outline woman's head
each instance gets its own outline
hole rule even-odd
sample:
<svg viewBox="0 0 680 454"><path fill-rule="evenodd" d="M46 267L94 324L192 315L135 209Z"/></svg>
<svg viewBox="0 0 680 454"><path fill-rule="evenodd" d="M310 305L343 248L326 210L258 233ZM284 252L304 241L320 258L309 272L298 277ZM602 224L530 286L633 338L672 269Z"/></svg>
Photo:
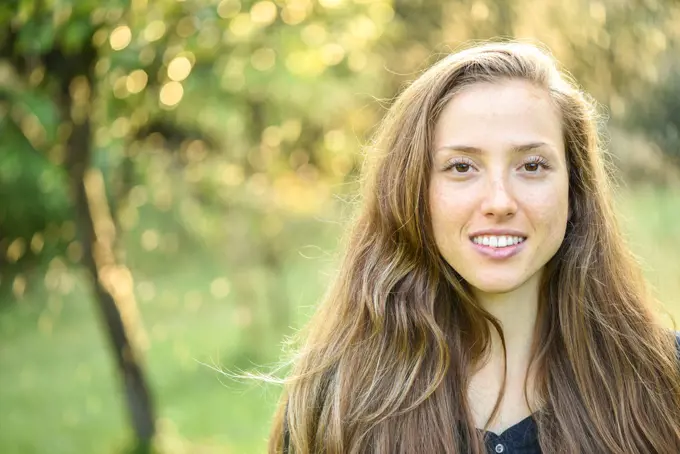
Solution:
<svg viewBox="0 0 680 454"><path fill-rule="evenodd" d="M350 231L338 274L305 332L273 431L272 452L280 450L280 431L286 418L294 452L447 452L484 452L483 441L475 427L466 395L471 372L490 344L490 324L502 335L501 324L478 304L477 292L504 292L529 283L538 285L539 306L532 350L536 402L544 403L536 414L542 447L552 452L677 452L680 448L680 393L658 394L659 389L680 389L672 339L655 320L640 272L622 240L611 205L608 178L597 137L594 104L559 70L551 56L528 44L494 43L475 47L446 57L421 75L400 94L377 131L365 163L364 203ZM502 254L474 243L509 241L499 231L521 242L514 256L496 261L483 253Z"/></svg>
<svg viewBox="0 0 680 454"><path fill-rule="evenodd" d="M602 206L603 200L593 200L606 194L608 184L597 146L594 106L557 67L554 60L533 45L518 43L492 43L469 49L445 58L428 70L402 93L393 107L377 137L374 156L370 157L366 197L373 200L374 214L416 261L426 260L446 269L441 259L474 290L486 292L506 292L531 279L538 283L542 267L556 254L566 234L568 218L588 229L596 229L598 210L587 208ZM473 242L509 241L528 241L506 250L492 250L490 246ZM516 249L515 256L501 260L488 257L512 253ZM569 241L582 241L584 236L573 236Z"/></svg>
<svg viewBox="0 0 680 454"><path fill-rule="evenodd" d="M554 256L564 239L568 214L568 169L563 139L561 113L551 100L547 90L521 79L509 79L491 83L480 82L467 87L448 100L436 122L431 157L429 204L433 232L438 249L448 264L477 291L488 293L506 293L528 283L538 288L542 268Z"/></svg>

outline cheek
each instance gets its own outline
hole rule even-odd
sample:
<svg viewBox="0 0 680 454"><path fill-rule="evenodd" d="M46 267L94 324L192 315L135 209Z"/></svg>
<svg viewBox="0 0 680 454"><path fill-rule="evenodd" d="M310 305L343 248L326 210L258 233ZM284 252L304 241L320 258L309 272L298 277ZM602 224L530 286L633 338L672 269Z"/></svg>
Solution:
<svg viewBox="0 0 680 454"><path fill-rule="evenodd" d="M469 218L470 206L470 201L471 197L467 197L463 191L453 190L444 184L439 184L433 183L430 190L430 197L429 204L431 216L432 227L437 243L440 248L445 248L460 239L461 232Z"/></svg>
<svg viewBox="0 0 680 454"><path fill-rule="evenodd" d="M566 188L561 186L550 190L537 191L525 200L528 208L533 215L535 227L547 230L546 236L558 239L563 238L566 226L568 215L568 192Z"/></svg>
<svg viewBox="0 0 680 454"><path fill-rule="evenodd" d="M446 213L448 212L447 205L447 201L443 193L439 187L433 184L430 190L429 204L432 227L433 232L438 246L441 247L441 243L445 237L442 233L442 230L447 223L446 218Z"/></svg>

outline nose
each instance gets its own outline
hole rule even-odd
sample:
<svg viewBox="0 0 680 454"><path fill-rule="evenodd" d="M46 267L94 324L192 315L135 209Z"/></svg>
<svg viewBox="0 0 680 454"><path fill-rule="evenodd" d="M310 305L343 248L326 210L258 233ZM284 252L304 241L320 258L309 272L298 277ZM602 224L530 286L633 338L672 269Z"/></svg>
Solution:
<svg viewBox="0 0 680 454"><path fill-rule="evenodd" d="M517 203L515 198L511 192L506 180L500 175L491 179L488 183L481 206L483 213L486 217L497 218L503 219L514 215L517 210Z"/></svg>

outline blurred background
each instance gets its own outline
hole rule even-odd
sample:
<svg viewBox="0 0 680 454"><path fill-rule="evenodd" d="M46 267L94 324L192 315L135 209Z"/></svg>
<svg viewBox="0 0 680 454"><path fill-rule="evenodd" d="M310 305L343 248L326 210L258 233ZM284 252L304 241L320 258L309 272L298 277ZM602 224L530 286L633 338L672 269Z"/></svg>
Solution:
<svg viewBox="0 0 680 454"><path fill-rule="evenodd" d="M163 453L264 453L271 415L281 389L277 386L234 381L211 369L248 370L274 364L281 358L282 342L306 321L332 275L343 228L353 208L363 146L395 94L422 69L467 42L501 36L544 42L602 107L602 128L617 172L617 202L625 232L664 310L680 315L680 5L673 0L588 1L480 0L439 1L427 0L109 0L11 0L0 3L0 453L120 453L153 449Z"/></svg>

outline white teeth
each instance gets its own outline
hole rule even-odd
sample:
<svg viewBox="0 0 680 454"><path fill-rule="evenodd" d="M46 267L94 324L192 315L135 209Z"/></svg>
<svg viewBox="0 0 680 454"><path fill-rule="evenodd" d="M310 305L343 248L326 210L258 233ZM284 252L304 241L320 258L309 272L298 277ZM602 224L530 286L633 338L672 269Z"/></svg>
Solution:
<svg viewBox="0 0 680 454"><path fill-rule="evenodd" d="M472 240L475 244L479 244L496 248L500 248L510 246L521 243L526 240L524 237L512 236L494 236L490 235L488 236L484 235L482 236L475 236Z"/></svg>

